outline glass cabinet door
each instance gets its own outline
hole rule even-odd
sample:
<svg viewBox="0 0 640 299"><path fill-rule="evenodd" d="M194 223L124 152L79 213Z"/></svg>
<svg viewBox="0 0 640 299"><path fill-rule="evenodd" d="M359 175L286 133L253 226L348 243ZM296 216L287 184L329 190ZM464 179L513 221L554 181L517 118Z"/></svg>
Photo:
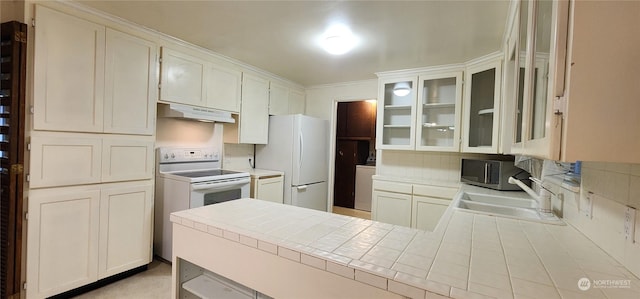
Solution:
<svg viewBox="0 0 640 299"><path fill-rule="evenodd" d="M553 2L549 1L536 1L534 7L534 15L535 33L533 57L533 74L531 74L532 82L532 88L530 96L528 119L529 127L528 140L532 140L544 138L546 134L547 100L548 72L551 36L552 16L552 8Z"/></svg>
<svg viewBox="0 0 640 299"><path fill-rule="evenodd" d="M416 89L416 77L408 77L410 78L388 79L381 79L379 83L380 88L379 95L382 103L378 105L378 135L382 137L377 139L379 149L414 149L414 125L415 113Z"/></svg>
<svg viewBox="0 0 640 299"><path fill-rule="evenodd" d="M501 59L477 64L467 67L464 106L465 108L463 117L465 130L463 142L463 152L491 153L498 153L498 147L499 111L501 80Z"/></svg>
<svg viewBox="0 0 640 299"><path fill-rule="evenodd" d="M445 151L459 151L460 130L459 125L461 105L462 83L462 71L456 72L419 76L416 130L416 150L422 150Z"/></svg>

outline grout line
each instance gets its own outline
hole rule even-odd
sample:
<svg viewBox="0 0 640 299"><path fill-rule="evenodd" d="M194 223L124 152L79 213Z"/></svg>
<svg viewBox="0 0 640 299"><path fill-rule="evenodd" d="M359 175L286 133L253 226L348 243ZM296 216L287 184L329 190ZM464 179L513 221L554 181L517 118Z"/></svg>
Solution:
<svg viewBox="0 0 640 299"><path fill-rule="evenodd" d="M554 281L549 272L536 247L532 241L529 235L524 227L522 227L521 222L519 219L518 222L520 226L521 227L525 237L534 251L538 259L546 273L548 278L550 279L554 287L555 291L559 298L563 298L562 297L558 290L558 286L556 282ZM551 235L549 231L547 230L546 225L548 224L542 224L544 228L547 235Z"/></svg>
<svg viewBox="0 0 640 299"><path fill-rule="evenodd" d="M504 260L505 265L511 289L511 293L513 298L516 298L515 291L513 285L513 278L510 272L510 268L508 264L507 255L504 248L504 244L498 223L498 218L496 217L495 221L497 236L498 234L499 241L501 246L500 246Z"/></svg>

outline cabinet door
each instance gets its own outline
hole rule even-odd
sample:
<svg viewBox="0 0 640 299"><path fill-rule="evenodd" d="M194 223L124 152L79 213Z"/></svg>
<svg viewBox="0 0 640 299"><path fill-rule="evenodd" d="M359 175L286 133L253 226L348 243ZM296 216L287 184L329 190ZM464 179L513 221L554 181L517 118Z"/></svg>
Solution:
<svg viewBox="0 0 640 299"><path fill-rule="evenodd" d="M243 73L242 100L239 129L239 143L258 144L267 144L268 138L269 110L269 81L263 78Z"/></svg>
<svg viewBox="0 0 640 299"><path fill-rule="evenodd" d="M154 143L152 138L112 135L114 136L104 136L102 144L102 182L108 182L147 179L152 179L154 172Z"/></svg>
<svg viewBox="0 0 640 299"><path fill-rule="evenodd" d="M379 84L379 99L377 119L377 149L385 149L410 150L415 148L415 123L416 113L415 109L417 92L417 77L404 77L406 78L380 79Z"/></svg>
<svg viewBox="0 0 640 299"><path fill-rule="evenodd" d="M100 224L98 274L99 279L106 277L140 266L150 263L152 258L151 252L152 242L153 184L151 180L133 183L119 183L103 188L100 199Z"/></svg>
<svg viewBox="0 0 640 299"><path fill-rule="evenodd" d="M446 200L438 198L413 195L411 225L410 227L428 231L433 231L451 202L451 200Z"/></svg>
<svg viewBox="0 0 640 299"><path fill-rule="evenodd" d="M283 203L284 190L283 187L283 176L273 177L263 178L259 179L256 186L256 193L254 198L279 203Z"/></svg>
<svg viewBox="0 0 640 299"><path fill-rule="evenodd" d="M462 106L462 71L457 72L443 73L436 73L428 75L420 75L418 82L418 100L416 120L416 150L443 151L459 151L461 106Z"/></svg>
<svg viewBox="0 0 640 299"><path fill-rule="evenodd" d="M289 114L289 88L281 85L274 82L270 82L269 99L269 115L284 115Z"/></svg>
<svg viewBox="0 0 640 299"><path fill-rule="evenodd" d="M225 68L215 65L211 65L208 69L208 75L206 84L207 92L207 106L211 108L233 112L240 113L241 103L241 95L242 73L236 70Z"/></svg>
<svg viewBox="0 0 640 299"><path fill-rule="evenodd" d="M374 189L373 193L372 212L372 220L381 222L409 227L411 224L411 206L412 208L411 200L412 196L409 194L405 194L380 191Z"/></svg>
<svg viewBox="0 0 640 299"><path fill-rule="evenodd" d="M173 50L166 47L162 47L161 79L160 100L170 102L199 106L206 106L205 87L205 71L207 63L202 59Z"/></svg>
<svg viewBox="0 0 640 299"><path fill-rule="evenodd" d="M105 27L51 9L36 5L36 11L34 73L34 120L33 125L35 130L48 130L94 132L103 132L104 63L105 53Z"/></svg>
<svg viewBox="0 0 640 299"><path fill-rule="evenodd" d="M300 91L294 90L290 90L289 93L289 97L288 101L289 107L288 114L304 114L305 110L305 93Z"/></svg>
<svg viewBox="0 0 640 299"><path fill-rule="evenodd" d="M101 179L101 146L102 142L100 136L86 134L33 132L31 139L31 162L30 179L29 183L32 188L99 183Z"/></svg>
<svg viewBox="0 0 640 299"><path fill-rule="evenodd" d="M152 42L113 30L107 28L106 35L105 86L104 113L104 132L113 133L152 135L155 131L155 124L157 89L156 69L157 49L156 45Z"/></svg>
<svg viewBox="0 0 640 299"><path fill-rule="evenodd" d="M502 75L501 68L501 60L497 60L471 65L467 69L465 82L467 82L465 89L464 110L463 121L464 125L463 152L490 153L498 153L499 132L500 118L500 106L501 84Z"/></svg>
<svg viewBox="0 0 640 299"><path fill-rule="evenodd" d="M69 187L65 188L31 190L29 197L29 207L27 265L27 292L30 297L41 298L50 296L79 287L97 280L98 239L99 227L99 209L100 191L96 189L91 190L85 187Z"/></svg>

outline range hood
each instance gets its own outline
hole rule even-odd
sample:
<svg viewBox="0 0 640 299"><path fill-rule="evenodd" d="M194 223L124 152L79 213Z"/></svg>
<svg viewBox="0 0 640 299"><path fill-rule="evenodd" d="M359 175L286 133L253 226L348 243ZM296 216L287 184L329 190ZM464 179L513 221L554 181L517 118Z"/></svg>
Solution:
<svg viewBox="0 0 640 299"><path fill-rule="evenodd" d="M223 111L206 108L173 103L169 104L158 103L158 117L173 118L179 118L190 119L207 122L236 123L230 112Z"/></svg>

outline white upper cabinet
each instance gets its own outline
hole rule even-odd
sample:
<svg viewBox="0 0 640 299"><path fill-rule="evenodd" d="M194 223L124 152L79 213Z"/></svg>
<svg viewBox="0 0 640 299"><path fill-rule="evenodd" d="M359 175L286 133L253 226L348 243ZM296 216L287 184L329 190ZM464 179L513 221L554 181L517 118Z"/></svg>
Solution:
<svg viewBox="0 0 640 299"><path fill-rule="evenodd" d="M179 103L198 106L206 106L205 72L207 67L207 62L203 59L180 52L163 46L162 51L160 100L163 101Z"/></svg>
<svg viewBox="0 0 640 299"><path fill-rule="evenodd" d="M230 143L255 144L267 144L268 140L269 112L269 80L252 74L244 73L243 74L241 111L234 124L224 124L224 143Z"/></svg>
<svg viewBox="0 0 640 299"><path fill-rule="evenodd" d="M444 151L459 151L460 130L460 124L462 89L462 71L457 71L453 72L437 73L419 76L416 133L416 150Z"/></svg>
<svg viewBox="0 0 640 299"><path fill-rule="evenodd" d="M105 27L82 19L59 12L36 4L35 15L37 23L35 27L34 88L34 130L45 130L99 132L103 132L104 65L105 53Z"/></svg>
<svg viewBox="0 0 640 299"><path fill-rule="evenodd" d="M270 82L269 99L269 115L284 115L289 113L289 102L288 104L289 96L289 88L285 86L272 81Z"/></svg>
<svg viewBox="0 0 640 299"><path fill-rule="evenodd" d="M288 105L289 103L288 112L290 114L304 114L305 112L305 95L304 91L292 90L290 90L289 94L289 98Z"/></svg>
<svg viewBox="0 0 640 299"><path fill-rule="evenodd" d="M276 82L272 81L270 83L269 108L269 114L272 115L300 114L304 114L305 100L305 95L303 91L297 90Z"/></svg>
<svg viewBox="0 0 640 299"><path fill-rule="evenodd" d="M241 108L241 94L242 72L240 71L222 67L216 65L210 64L208 68L206 85L207 91L206 95L207 103L207 107L232 112L239 113Z"/></svg>
<svg viewBox="0 0 640 299"><path fill-rule="evenodd" d="M156 72L157 46L152 42L113 30L107 28L106 36L105 83L104 114L104 132L111 133L134 134L152 135L155 131L155 120L157 92L157 79Z"/></svg>
<svg viewBox="0 0 640 299"><path fill-rule="evenodd" d="M463 138L462 147L462 152L489 153L498 153L500 120L500 106L501 84L502 76L500 59L493 59L493 60L469 64L466 69L463 123L464 134Z"/></svg>
<svg viewBox="0 0 640 299"><path fill-rule="evenodd" d="M34 73L34 102L33 113L35 130L151 135L155 132L155 121L157 90L156 66L157 48L154 43L131 35L116 31L94 23L41 6L36 5L36 25Z"/></svg>
<svg viewBox="0 0 640 299"><path fill-rule="evenodd" d="M378 106L377 119L377 149L383 149L410 150L415 148L416 101L418 80L417 76L410 76L408 77L380 78L379 83L379 98L381 100Z"/></svg>
<svg viewBox="0 0 640 299"><path fill-rule="evenodd" d="M459 151L461 131L460 120L462 108L463 65L423 69L419 73L413 72L408 76L399 77L395 71L389 78L384 74L379 74L379 97L382 103L378 105L377 122L377 136L376 140L378 149L437 151Z"/></svg>
<svg viewBox="0 0 640 299"><path fill-rule="evenodd" d="M515 104L511 112L516 129L512 151L542 158L572 162L577 160L612 162L640 163L640 156L636 152L640 145L640 126L640 103L637 99L640 92L637 70L639 40L629 36L635 36L639 23L636 12L640 9L640 3L633 1L608 5L602 2L580 1L520 1L519 6L519 32L518 67L516 85L519 89L515 97L510 98ZM597 26L592 25L595 19L599 20Z"/></svg>

